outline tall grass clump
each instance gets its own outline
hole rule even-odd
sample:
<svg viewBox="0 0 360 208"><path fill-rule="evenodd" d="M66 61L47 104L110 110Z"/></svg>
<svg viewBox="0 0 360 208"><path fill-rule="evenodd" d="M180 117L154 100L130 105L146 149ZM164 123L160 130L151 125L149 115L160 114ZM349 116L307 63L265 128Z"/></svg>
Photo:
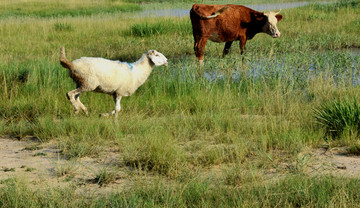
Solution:
<svg viewBox="0 0 360 208"><path fill-rule="evenodd" d="M107 170L106 168L103 168L99 170L96 176L93 180L95 182L100 186L102 186L110 183L116 180L116 173L112 171Z"/></svg>
<svg viewBox="0 0 360 208"><path fill-rule="evenodd" d="M191 26L189 22L190 21L175 21L172 19L164 20L160 20L154 23L148 22L137 23L130 25L130 29L127 33L133 36L144 37L154 35L171 34L176 33L180 35L184 35L191 34Z"/></svg>
<svg viewBox="0 0 360 208"><path fill-rule="evenodd" d="M351 131L349 132L356 135L360 135L360 106L356 97L351 100L347 98L343 100L336 100L332 102L325 103L314 109L314 116L318 123L323 126L326 130L326 134L333 138L337 138L341 136L345 131Z"/></svg>

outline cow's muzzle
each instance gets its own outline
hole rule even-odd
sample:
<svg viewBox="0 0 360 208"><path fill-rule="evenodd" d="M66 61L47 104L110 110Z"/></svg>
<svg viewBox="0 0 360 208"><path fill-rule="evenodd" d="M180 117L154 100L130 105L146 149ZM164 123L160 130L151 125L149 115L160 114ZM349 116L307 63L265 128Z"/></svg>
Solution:
<svg viewBox="0 0 360 208"><path fill-rule="evenodd" d="M280 37L280 32L275 32L277 33L273 34L273 38L277 38Z"/></svg>

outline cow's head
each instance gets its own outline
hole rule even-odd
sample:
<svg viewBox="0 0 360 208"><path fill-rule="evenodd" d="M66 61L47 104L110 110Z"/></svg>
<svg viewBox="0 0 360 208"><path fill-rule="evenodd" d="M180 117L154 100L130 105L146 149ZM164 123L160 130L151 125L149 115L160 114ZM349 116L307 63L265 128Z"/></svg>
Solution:
<svg viewBox="0 0 360 208"><path fill-rule="evenodd" d="M264 17L265 15L265 21L266 19L264 26L263 24L262 32L266 33L270 35L274 38L276 38L280 37L280 33L276 25L283 17L280 13L280 11L278 12L270 12L272 11L263 13Z"/></svg>

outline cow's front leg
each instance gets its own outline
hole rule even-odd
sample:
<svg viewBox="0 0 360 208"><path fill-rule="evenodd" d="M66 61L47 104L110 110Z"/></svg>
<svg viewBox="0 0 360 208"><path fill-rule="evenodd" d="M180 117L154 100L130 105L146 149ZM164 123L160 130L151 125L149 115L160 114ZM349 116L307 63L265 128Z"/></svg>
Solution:
<svg viewBox="0 0 360 208"><path fill-rule="evenodd" d="M203 65L204 51L208 38L209 37L202 37L197 43L196 41L194 46L195 54L199 63L202 66Z"/></svg>
<svg viewBox="0 0 360 208"><path fill-rule="evenodd" d="M241 37L240 40L240 45L241 55L243 55L246 43L246 37Z"/></svg>
<svg viewBox="0 0 360 208"><path fill-rule="evenodd" d="M230 51L231 46L233 42L234 41L229 41L231 42L226 42L225 45L223 52L223 56L224 58L226 54L227 55Z"/></svg>
<svg viewBox="0 0 360 208"><path fill-rule="evenodd" d="M242 59L242 65L245 70L246 70L245 59L244 55L244 51L246 43L246 37L241 37L240 40L240 47Z"/></svg>

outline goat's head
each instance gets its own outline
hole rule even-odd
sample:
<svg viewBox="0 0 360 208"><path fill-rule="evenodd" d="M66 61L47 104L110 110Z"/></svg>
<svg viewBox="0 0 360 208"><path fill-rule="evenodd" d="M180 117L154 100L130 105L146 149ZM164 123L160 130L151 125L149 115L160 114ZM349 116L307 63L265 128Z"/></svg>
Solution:
<svg viewBox="0 0 360 208"><path fill-rule="evenodd" d="M150 50L146 53L148 57L155 65L155 66L159 66L163 65L167 66L168 64L167 59L162 53L158 52L155 50Z"/></svg>

